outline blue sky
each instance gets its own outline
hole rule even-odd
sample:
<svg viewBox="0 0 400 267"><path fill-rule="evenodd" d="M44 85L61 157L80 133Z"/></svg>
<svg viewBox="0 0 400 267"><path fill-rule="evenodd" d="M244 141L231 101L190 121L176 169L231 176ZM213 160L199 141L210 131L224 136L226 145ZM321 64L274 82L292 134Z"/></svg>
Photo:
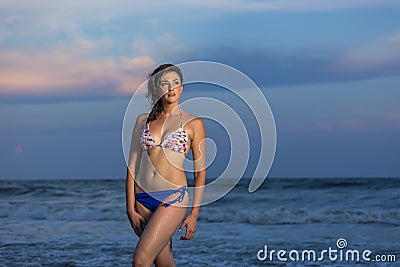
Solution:
<svg viewBox="0 0 400 267"><path fill-rule="evenodd" d="M277 129L277 152L269 177L354 177L400 176L400 104L400 5L397 1L357 0L326 1L322 0L240 1L156 1L149 3L134 1L72 1L65 3L42 1L4 1L0 3L0 178L124 178L125 166L121 143L121 131L124 112L133 93L153 68L164 62L179 63L195 60L210 60L230 65L247 74L261 88L273 111ZM223 166L225 155L221 154L216 164L209 171L210 176L217 175ZM209 123L210 136L215 136L215 143L225 144L224 140L218 140L217 130ZM245 175L250 176L255 163L253 158ZM217 89L209 88L201 92L208 97ZM186 99L199 93L187 89Z"/></svg>

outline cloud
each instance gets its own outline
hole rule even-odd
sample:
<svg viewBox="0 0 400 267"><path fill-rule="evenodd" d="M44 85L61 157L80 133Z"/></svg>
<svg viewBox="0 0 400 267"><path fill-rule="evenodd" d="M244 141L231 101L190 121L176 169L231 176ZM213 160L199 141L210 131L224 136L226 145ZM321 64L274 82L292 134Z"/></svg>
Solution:
<svg viewBox="0 0 400 267"><path fill-rule="evenodd" d="M167 60L168 55L172 55L174 56L182 54L187 53L187 49L184 45L180 44L179 39L171 33L166 32L151 39L146 39L134 40L132 43L132 47L133 51L137 54L144 55L149 55L160 60Z"/></svg>
<svg viewBox="0 0 400 267"><path fill-rule="evenodd" d="M338 71L335 72L329 71L326 69L335 59L337 52L332 52L326 51L322 52L310 51L305 51L301 49L297 49L289 53L282 52L278 49L260 48L242 48L234 46L205 46L183 51L177 54L169 54L170 58L182 62L190 60L207 60L214 61L229 65L242 71L258 84L257 85L262 87L269 86L281 86L322 83L329 82L340 82L353 79L344 72Z"/></svg>
<svg viewBox="0 0 400 267"><path fill-rule="evenodd" d="M352 120L347 120L332 122L334 121L319 121L314 124L314 127L319 130L324 131L341 129L356 130L363 130L369 127L369 123L365 120L354 119Z"/></svg>
<svg viewBox="0 0 400 267"><path fill-rule="evenodd" d="M372 42L346 53L335 61L330 68L335 71L339 70L354 73L370 73L372 72L384 74L400 74L400 32L396 32L373 41Z"/></svg>
<svg viewBox="0 0 400 267"><path fill-rule="evenodd" d="M192 6L178 1L162 1L116 0L112 1L106 0L88 0L84 1L76 0L72 0L60 2L55 1L39 0L34 1L26 0L18 1L0 1L0 27L7 24L7 27L16 27L15 37L19 37L51 34L67 33L72 35L81 33L85 27L105 28L109 25L116 22L121 22L121 19L128 18L154 25L157 25L169 22L173 20L191 20L194 18L204 18L205 16L191 10Z"/></svg>
<svg viewBox="0 0 400 267"><path fill-rule="evenodd" d="M316 128L322 130L329 130L333 128L333 124L331 122L321 121L319 123L318 121L315 125Z"/></svg>
<svg viewBox="0 0 400 267"><path fill-rule="evenodd" d="M164 34L152 39L132 40L132 56L124 55L117 57L106 56L96 51L112 45L98 43L82 38L78 39L72 44L63 44L46 51L29 50L23 51L10 49L0 52L0 59L3 64L0 67L0 95L29 96L118 96L131 95L156 65L166 62L178 63L197 60L209 60L223 63L243 71L261 87L316 84L341 82L385 76L396 71L396 69L387 70L387 65L377 65L372 69L361 69L356 72L348 66L331 68L341 59L337 51L329 52L304 51L298 49L289 53L283 53L273 49L248 49L231 46L206 46L191 48L186 47L180 44L179 40L170 34Z"/></svg>
<svg viewBox="0 0 400 267"><path fill-rule="evenodd" d="M211 14L215 17L225 13L238 12L297 11L314 11L375 6L399 6L399 2L395 0L337 0L333 1L325 0L270 0L260 1L234 0L230 1L226 0L215 1L211 0L195 1L172 0L168 1L142 1L134 0L130 1L120 0L88 0L84 1L72 0L62 2L41 0L32 1L26 0L16 1L0 1L0 25L5 23L10 24L14 23L19 24L21 31L17 34L28 35L35 33L56 33L61 31L75 33L80 31L82 25L91 25L95 24L103 26L123 17L134 17L154 24L161 24L173 20L184 20L203 19Z"/></svg>
<svg viewBox="0 0 400 267"><path fill-rule="evenodd" d="M6 36L14 40L30 39L46 37L46 41L51 40L49 37L58 37L69 38L82 35L89 28L93 28L97 29L106 27L113 22L129 16L142 17L146 20L146 15L155 4L151 4L141 1L134 1L116 0L112 1L102 0L88 0L86 1L72 0L62 2L42 0L33 1L25 0L19 1L0 1L0 32L12 30L13 34Z"/></svg>
<svg viewBox="0 0 400 267"><path fill-rule="evenodd" d="M20 155L23 153L23 147L21 145L17 145L14 150L15 154Z"/></svg>
<svg viewBox="0 0 400 267"><path fill-rule="evenodd" d="M366 121L358 120L346 120L341 123L341 124L344 128L351 129L359 130L364 129L368 126Z"/></svg>
<svg viewBox="0 0 400 267"><path fill-rule="evenodd" d="M333 1L319 0L281 0L257 1L237 0L231 1L227 0L215 1L211 0L197 1L184 1L176 1L183 5L190 5L196 7L203 7L228 11L277 11L314 11L338 9L343 9L356 7L371 6L394 5L399 5L399 2L394 0L337 0Z"/></svg>
<svg viewBox="0 0 400 267"><path fill-rule="evenodd" d="M91 41L83 40L74 45L63 45L47 51L26 51L12 50L0 51L0 61L4 64L0 65L0 95L23 96L118 96L131 95L157 64L165 62L179 63L187 61L200 60L209 60L224 63L243 71L261 87L276 86L298 85L338 82L357 80L361 77L369 78L384 75L386 71L376 68L372 71L368 69L355 73L345 68L329 69L337 59L335 53L316 53L297 51L290 54L283 54L273 50L247 49L242 49L235 47L204 47L188 49L174 41L166 45L159 45L164 42L160 36L159 41L144 40L131 42L135 56L108 57L103 55L99 56L94 52L97 48Z"/></svg>
<svg viewBox="0 0 400 267"><path fill-rule="evenodd" d="M400 112L391 112L393 113L389 113L385 115L384 119L388 122L394 125L399 126L400 126Z"/></svg>
<svg viewBox="0 0 400 267"><path fill-rule="evenodd" d="M147 56L113 58L107 57L90 56L86 51L90 46L90 42L86 45L79 45L75 47L58 47L48 51L29 51L9 50L0 52L0 91L0 95L15 96L108 96L128 95L132 94L137 87L145 80L145 74L151 70L155 65L154 61L151 57Z"/></svg>
<svg viewBox="0 0 400 267"><path fill-rule="evenodd" d="M394 127L398 129L400 126L400 112L390 112L392 113L387 113L375 118L370 117L363 119L349 119L345 120L325 121L318 121L313 124L313 128L321 131L344 130L364 131L365 130L378 130L380 131L390 129L388 126Z"/></svg>
<svg viewBox="0 0 400 267"><path fill-rule="evenodd" d="M6 25L11 23L15 21L16 19L16 17L14 16L8 16L4 18L0 18L0 25Z"/></svg>
<svg viewBox="0 0 400 267"><path fill-rule="evenodd" d="M178 63L195 60L208 60L221 62L235 67L249 75L260 86L313 84L324 82L341 82L356 79L373 77L396 73L400 68L399 33L394 34L354 51L350 51L338 57L338 51L303 51L299 48L289 53L282 53L279 49L226 46L203 46L199 45L190 49L175 35L167 32L153 37L148 33L132 34L132 39L122 38L124 43L131 43L131 51L122 45L113 50L121 35L115 36L111 34L102 37L100 29L114 23L121 27L119 34L126 31L122 22L124 17L136 17L129 22L142 23L142 19L159 26L167 20L186 20L201 17L205 8L215 12L285 10L296 11L319 10L377 5L396 5L398 1L358 0L338 1L311 0L251 1L238 0L230 1L183 1L179 0L156 2L90 0L86 1L71 0L61 3L39 0L37 1L21 1L16 4L9 1L0 2L0 95L29 96L41 95L46 96L85 95L94 96L131 94L136 87L143 82L146 76L158 63L167 62ZM165 9L171 12L165 16ZM136 24L131 29L138 28Z"/></svg>
<svg viewBox="0 0 400 267"><path fill-rule="evenodd" d="M133 40L132 45L131 56L125 55L117 56L109 56L102 51L112 49L114 42L109 39L102 39L94 40L78 36L68 42L63 42L46 49L35 47L23 49L0 49L0 96L23 97L54 97L83 96L87 97L122 96L131 96L138 87L145 81L147 76L155 67L165 59L166 55L178 53L186 50L171 33L164 33L151 39Z"/></svg>
<svg viewBox="0 0 400 267"><path fill-rule="evenodd" d="M290 51L283 51L278 48L245 48L231 45L219 46L203 46L179 51L178 53L169 53L169 59L179 62L198 60L207 60L214 61L226 64L236 68L244 72L261 87L316 84L323 83L338 83L352 81L356 81L400 74L400 34L395 34L383 40L378 40L372 44L363 48L356 49L352 52L344 51L337 49L306 49L299 47L294 48Z"/></svg>

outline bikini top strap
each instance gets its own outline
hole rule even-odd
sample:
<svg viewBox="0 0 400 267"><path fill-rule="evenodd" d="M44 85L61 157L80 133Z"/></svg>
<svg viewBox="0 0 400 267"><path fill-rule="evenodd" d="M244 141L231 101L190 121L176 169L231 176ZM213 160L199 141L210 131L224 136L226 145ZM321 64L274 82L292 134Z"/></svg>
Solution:
<svg viewBox="0 0 400 267"><path fill-rule="evenodd" d="M182 129L182 112L180 108L180 126Z"/></svg>

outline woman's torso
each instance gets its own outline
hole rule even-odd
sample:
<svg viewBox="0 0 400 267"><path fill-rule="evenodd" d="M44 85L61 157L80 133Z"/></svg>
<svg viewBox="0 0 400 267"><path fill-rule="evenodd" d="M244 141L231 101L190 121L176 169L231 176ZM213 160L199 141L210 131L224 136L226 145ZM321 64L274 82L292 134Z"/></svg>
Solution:
<svg viewBox="0 0 400 267"><path fill-rule="evenodd" d="M185 173L183 169L183 164L190 147L190 140L191 130L183 124L184 118L181 113L173 115L163 119L157 119L147 124L144 119L142 126L142 134L139 141L142 149L141 163L135 179L137 185L135 189L136 194L144 191L149 192L170 189L174 189L187 184Z"/></svg>

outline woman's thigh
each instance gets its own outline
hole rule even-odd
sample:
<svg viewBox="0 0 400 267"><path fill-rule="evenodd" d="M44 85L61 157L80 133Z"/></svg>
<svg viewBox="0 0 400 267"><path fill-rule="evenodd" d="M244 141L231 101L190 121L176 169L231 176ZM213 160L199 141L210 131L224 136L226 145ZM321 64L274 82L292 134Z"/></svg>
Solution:
<svg viewBox="0 0 400 267"><path fill-rule="evenodd" d="M188 195L186 194L183 202L177 205L173 205L166 207L162 206L158 207L156 211L152 215L148 221L144 231L141 236L138 242L135 253L142 253L146 255L146 258L150 258L154 260L161 251L169 241L178 227L182 221L186 213L187 208L185 207L188 200Z"/></svg>

